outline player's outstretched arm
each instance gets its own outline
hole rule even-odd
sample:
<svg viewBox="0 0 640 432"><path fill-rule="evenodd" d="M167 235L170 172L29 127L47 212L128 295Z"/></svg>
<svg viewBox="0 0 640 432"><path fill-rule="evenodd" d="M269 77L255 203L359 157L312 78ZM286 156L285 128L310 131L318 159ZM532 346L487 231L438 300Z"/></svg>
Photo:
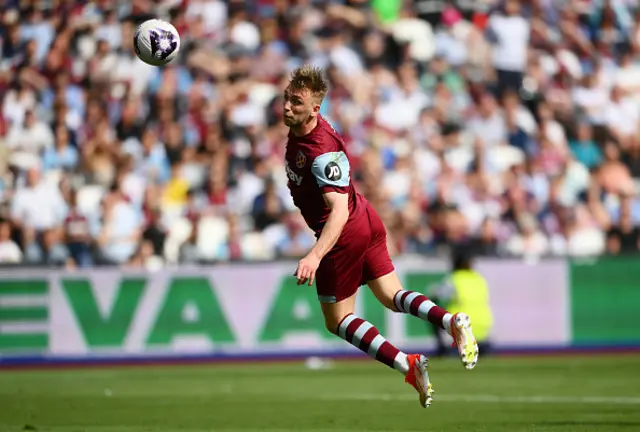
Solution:
<svg viewBox="0 0 640 432"><path fill-rule="evenodd" d="M320 260L331 250L338 240L347 221L349 216L348 199L349 195L345 193L333 192L322 194L327 205L331 210L330 214L326 223L316 244L311 251Z"/></svg>
<svg viewBox="0 0 640 432"><path fill-rule="evenodd" d="M322 258L331 250L338 240L347 221L349 216L348 199L348 194L336 192L329 192L322 195L330 209L330 213L317 242L307 256L300 260L295 274L298 280L298 286L309 281L309 286L313 285L315 278L315 274Z"/></svg>

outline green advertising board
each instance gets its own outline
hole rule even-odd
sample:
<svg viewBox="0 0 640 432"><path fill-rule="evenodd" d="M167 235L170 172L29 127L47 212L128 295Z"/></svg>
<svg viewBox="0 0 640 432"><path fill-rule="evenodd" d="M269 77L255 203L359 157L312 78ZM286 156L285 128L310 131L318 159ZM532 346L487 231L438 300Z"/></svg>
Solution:
<svg viewBox="0 0 640 432"><path fill-rule="evenodd" d="M574 345L627 345L640 344L640 326L638 318L640 314L640 263L638 258L630 257L601 258L594 264L571 263L571 313Z"/></svg>
<svg viewBox="0 0 640 432"><path fill-rule="evenodd" d="M275 353L287 355L344 351L353 352L353 348L326 331L314 288L297 286L291 274L291 262L255 265L232 265L207 268L170 270L146 274L107 269L71 273L36 270L6 272L0 282L0 357L24 356L71 357L80 359L104 356L117 357L167 355L257 355ZM640 272L631 264L600 262L593 266L570 265L563 261L542 262L534 266L517 261L486 261L478 264L489 283L495 323L491 338L497 347L564 347L576 344L640 344L640 326L631 318L640 298L633 282L640 279ZM382 334L399 346L427 350L434 347L433 329L412 316L394 313L383 308L368 289L361 288L355 312L375 324ZM429 287L446 276L446 263L415 258L402 258L395 263L406 289L427 293Z"/></svg>

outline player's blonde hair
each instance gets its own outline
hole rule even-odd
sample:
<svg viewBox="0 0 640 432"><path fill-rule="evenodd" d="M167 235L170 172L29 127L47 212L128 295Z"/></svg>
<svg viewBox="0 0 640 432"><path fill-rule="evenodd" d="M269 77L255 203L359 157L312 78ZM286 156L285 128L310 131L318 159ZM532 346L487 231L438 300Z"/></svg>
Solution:
<svg viewBox="0 0 640 432"><path fill-rule="evenodd" d="M312 96L322 102L328 91L328 86L321 68L309 65L305 65L295 69L291 75L290 87L293 89L300 90L306 89L310 91Z"/></svg>

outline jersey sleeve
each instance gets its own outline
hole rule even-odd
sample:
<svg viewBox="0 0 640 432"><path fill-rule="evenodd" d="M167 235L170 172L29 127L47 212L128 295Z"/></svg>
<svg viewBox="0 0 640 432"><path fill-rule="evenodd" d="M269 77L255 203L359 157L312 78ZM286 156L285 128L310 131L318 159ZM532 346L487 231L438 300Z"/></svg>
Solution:
<svg viewBox="0 0 640 432"><path fill-rule="evenodd" d="M347 155L341 150L336 152L330 152L322 154L316 157L313 162L311 168L312 173L318 185L322 190L323 193L335 191L341 193L347 193L350 185L350 164Z"/></svg>

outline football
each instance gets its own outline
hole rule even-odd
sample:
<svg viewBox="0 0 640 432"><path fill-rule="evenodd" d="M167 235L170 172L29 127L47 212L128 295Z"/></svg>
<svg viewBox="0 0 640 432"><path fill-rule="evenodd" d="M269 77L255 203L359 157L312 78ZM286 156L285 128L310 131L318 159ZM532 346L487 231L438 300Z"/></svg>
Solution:
<svg viewBox="0 0 640 432"><path fill-rule="evenodd" d="M165 65L172 61L178 54L180 47L180 37L178 32L174 26L170 23L159 19L151 19L144 22L138 26L134 35L134 48L137 55L143 62L155 66L160 66Z"/></svg>

